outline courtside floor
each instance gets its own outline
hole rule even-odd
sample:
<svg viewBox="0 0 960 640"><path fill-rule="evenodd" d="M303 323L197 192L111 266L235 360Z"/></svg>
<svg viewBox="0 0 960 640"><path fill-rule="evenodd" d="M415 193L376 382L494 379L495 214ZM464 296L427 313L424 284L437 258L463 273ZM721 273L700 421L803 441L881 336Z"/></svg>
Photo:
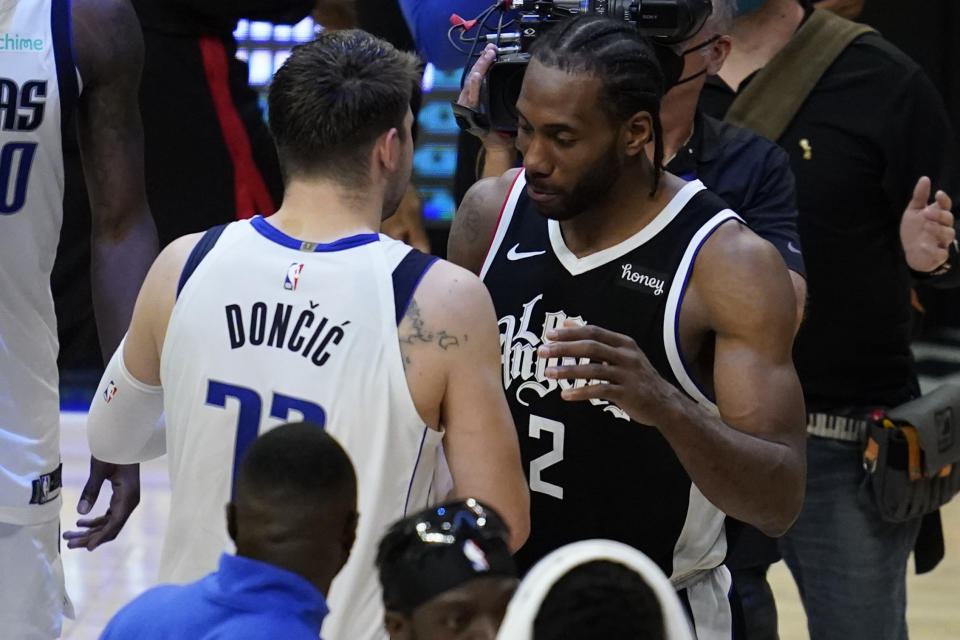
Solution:
<svg viewBox="0 0 960 640"><path fill-rule="evenodd" d="M65 621L63 637L72 640L91 640L97 638L103 627L118 608L155 583L161 545L170 498L166 457L141 466L141 503L117 539L92 552L62 548L67 589L73 601L77 616L75 621ZM908 581L908 618L911 640L935 640L960 639L960 501L959 497L942 512L948 556L934 572L921 576L910 575ZM63 530L74 529L79 493L87 477L89 454L85 433L85 413L64 413L62 443L64 502L61 518ZM770 577L780 612L781 640L807 640L805 619L794 584L784 564L780 562L771 569ZM915 350L918 360L936 361L936 379L957 378L960 371L960 350L920 344ZM105 511L110 491L106 484L92 514L99 515ZM938 380L929 377L922 380L926 389Z"/></svg>

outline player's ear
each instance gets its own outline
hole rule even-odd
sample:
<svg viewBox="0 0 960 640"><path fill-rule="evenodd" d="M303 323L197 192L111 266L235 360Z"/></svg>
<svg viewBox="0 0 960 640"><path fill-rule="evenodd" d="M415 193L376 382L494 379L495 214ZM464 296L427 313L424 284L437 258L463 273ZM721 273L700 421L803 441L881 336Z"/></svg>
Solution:
<svg viewBox="0 0 960 640"><path fill-rule="evenodd" d="M625 146L625 154L628 156L637 156L643 153L647 144L652 140L654 136L653 119L650 113L646 111L639 111L629 118L624 126L623 131Z"/></svg>
<svg viewBox="0 0 960 640"><path fill-rule="evenodd" d="M396 170L400 164L403 147L399 132L397 128L392 128L379 136L375 143L375 154L378 162L383 169L388 173Z"/></svg>
<svg viewBox="0 0 960 640"><path fill-rule="evenodd" d="M707 66L707 71L709 75L717 75L722 67L732 48L732 41L730 37L726 35L722 35L708 47Z"/></svg>

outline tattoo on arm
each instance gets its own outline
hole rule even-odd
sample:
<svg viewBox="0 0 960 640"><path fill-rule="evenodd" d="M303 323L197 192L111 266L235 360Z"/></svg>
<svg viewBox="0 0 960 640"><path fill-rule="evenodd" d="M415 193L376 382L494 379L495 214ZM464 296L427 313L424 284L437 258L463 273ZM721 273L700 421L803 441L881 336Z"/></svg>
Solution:
<svg viewBox="0 0 960 640"><path fill-rule="evenodd" d="M458 235L462 235L462 240L468 244L473 244L479 239L479 211L477 207L471 206L467 207L462 207L457 214L460 223L456 227Z"/></svg>
<svg viewBox="0 0 960 640"><path fill-rule="evenodd" d="M434 345L445 351L460 346L461 338L464 342L468 341L468 335L459 336L449 334L445 329L437 330L432 330L427 327L421 311L415 300L411 301L404 318L410 320L410 329L401 333L399 339L404 366L411 364L412 360L408 348L420 345Z"/></svg>

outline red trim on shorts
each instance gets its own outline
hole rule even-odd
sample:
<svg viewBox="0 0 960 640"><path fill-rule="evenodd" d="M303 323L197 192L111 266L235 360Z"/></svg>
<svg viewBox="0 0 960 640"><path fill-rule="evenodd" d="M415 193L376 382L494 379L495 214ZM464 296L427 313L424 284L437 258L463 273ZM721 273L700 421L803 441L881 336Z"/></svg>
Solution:
<svg viewBox="0 0 960 640"><path fill-rule="evenodd" d="M215 36L209 35L199 38L199 46L203 61L206 78L226 147L232 160L234 175L234 190L237 219L245 219L257 214L269 215L275 212L276 208L262 175L253 158L249 137L233 101L229 85L229 71L226 51L222 41Z"/></svg>
<svg viewBox="0 0 960 640"><path fill-rule="evenodd" d="M485 265L491 249L504 212L507 204L513 191L517 181L524 172L522 167L513 180L502 205L486 251L481 265Z"/></svg>

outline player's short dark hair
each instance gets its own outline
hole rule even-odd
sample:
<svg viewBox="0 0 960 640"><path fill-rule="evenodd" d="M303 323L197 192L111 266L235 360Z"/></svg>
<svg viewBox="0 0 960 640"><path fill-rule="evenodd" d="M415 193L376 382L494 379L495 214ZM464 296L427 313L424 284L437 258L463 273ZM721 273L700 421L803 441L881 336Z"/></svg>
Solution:
<svg viewBox="0 0 960 640"><path fill-rule="evenodd" d="M663 169L663 138L660 114L660 106L665 90L663 73L652 44L637 32L636 28L623 21L593 14L581 14L555 26L537 39L531 51L533 59L545 65L572 73L587 73L596 76L602 81L598 104L615 124L620 124L641 110L650 113L653 121L655 150L654 155L654 192Z"/></svg>
<svg viewBox="0 0 960 640"><path fill-rule="evenodd" d="M661 640L665 637L663 617L658 599L651 588L637 572L621 564L610 561L593 561L575 567L554 584L544 600L534 621L534 640L608 640L612 638L624 638L648 640Z"/></svg>
<svg viewBox="0 0 960 640"><path fill-rule="evenodd" d="M356 492L356 477L352 463L341 445L320 426L309 422L283 424L256 438L245 453L237 473L235 500L250 499L297 505L329 504Z"/></svg>
<svg viewBox="0 0 960 640"><path fill-rule="evenodd" d="M403 120L410 103L413 88L419 80L419 63L413 54L399 51L387 42L360 30L323 31L315 40L295 47L290 56L276 73L269 88L268 117L285 180L294 175L317 174L328 176L351 188L363 186L368 178L368 159L372 143L388 129L396 128L404 140Z"/></svg>

